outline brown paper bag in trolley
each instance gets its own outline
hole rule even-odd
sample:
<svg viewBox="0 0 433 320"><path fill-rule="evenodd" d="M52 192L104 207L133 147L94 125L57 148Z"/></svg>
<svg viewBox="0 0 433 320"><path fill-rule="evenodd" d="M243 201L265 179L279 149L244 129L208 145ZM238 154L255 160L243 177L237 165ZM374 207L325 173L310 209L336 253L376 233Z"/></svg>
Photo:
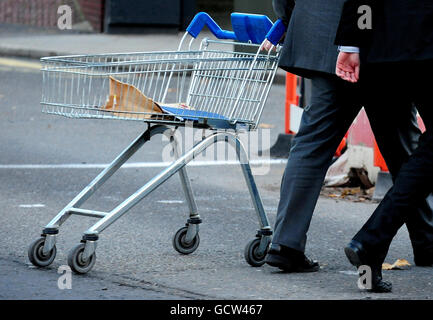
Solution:
<svg viewBox="0 0 433 320"><path fill-rule="evenodd" d="M101 109L112 112L114 116L138 119L148 119L153 118L159 114L163 114L163 112L159 105L150 98L146 96L139 90L135 87L117 80L110 76L109 79L109 96L107 102Z"/></svg>

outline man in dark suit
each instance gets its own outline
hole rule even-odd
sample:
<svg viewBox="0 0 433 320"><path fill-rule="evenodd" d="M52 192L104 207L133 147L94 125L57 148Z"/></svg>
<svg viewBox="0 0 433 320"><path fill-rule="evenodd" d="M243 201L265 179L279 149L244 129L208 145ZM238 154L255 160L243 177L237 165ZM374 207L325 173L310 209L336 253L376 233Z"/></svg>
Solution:
<svg viewBox="0 0 433 320"><path fill-rule="evenodd" d="M308 230L312 216L326 173L336 149L362 106L357 86L341 80L334 74L338 51L334 41L344 0L309 0L299 1L289 0L273 0L274 11L288 26L280 61L280 67L299 76L311 78L312 92L311 103L304 110L299 131L294 139L282 181L274 235L271 246L265 261L270 265L286 271L305 272L318 271L319 264L307 258L304 254ZM378 143L392 175L396 175L402 163L409 155L414 148L420 134L416 121L416 110L407 106L401 108L402 112L396 115L396 122L385 127L388 118L386 106L380 105L365 106ZM417 218L407 222L414 251L417 255L427 243L433 243L433 236L423 230L431 228L419 214ZM419 206L424 210L426 219L431 219L432 214L425 201ZM418 228L419 224L425 227Z"/></svg>
<svg viewBox="0 0 433 320"><path fill-rule="evenodd" d="M369 219L344 250L349 260L354 266L369 265L373 272L372 286L374 291L383 292L391 291L391 284L382 280L381 267L393 238L404 222L417 219L420 213L416 208L433 189L433 100L431 96L431 82L424 75L430 76L433 70L433 3L429 0L394 0L360 1L350 0L345 4L336 39L337 44L359 48L360 53L340 52L335 70L339 77L350 82L359 82L368 100L404 101L416 104L427 130L421 135L418 146L401 168L392 187ZM373 23L370 30L358 28L358 7L366 4L370 5ZM431 264L433 257L433 243L425 243L419 256L425 264ZM395 113L401 111L396 107ZM423 225L416 226L421 230Z"/></svg>

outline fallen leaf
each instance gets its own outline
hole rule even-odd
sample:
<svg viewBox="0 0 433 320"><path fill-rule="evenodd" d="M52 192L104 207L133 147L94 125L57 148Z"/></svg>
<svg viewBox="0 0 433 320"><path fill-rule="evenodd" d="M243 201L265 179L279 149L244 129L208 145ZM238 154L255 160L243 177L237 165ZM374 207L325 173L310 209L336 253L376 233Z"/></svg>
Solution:
<svg viewBox="0 0 433 320"><path fill-rule="evenodd" d="M357 188L344 188L341 193L341 197L343 198L349 195L354 195L358 194L361 190L359 187Z"/></svg>
<svg viewBox="0 0 433 320"><path fill-rule="evenodd" d="M382 266L382 270L392 270L392 265L388 263L383 263Z"/></svg>
<svg viewBox="0 0 433 320"><path fill-rule="evenodd" d="M388 263L383 263L382 268L384 270L402 270L412 265L405 259L398 259L392 265Z"/></svg>
<svg viewBox="0 0 433 320"><path fill-rule="evenodd" d="M407 267L412 265L405 259L399 259L393 264L397 267Z"/></svg>

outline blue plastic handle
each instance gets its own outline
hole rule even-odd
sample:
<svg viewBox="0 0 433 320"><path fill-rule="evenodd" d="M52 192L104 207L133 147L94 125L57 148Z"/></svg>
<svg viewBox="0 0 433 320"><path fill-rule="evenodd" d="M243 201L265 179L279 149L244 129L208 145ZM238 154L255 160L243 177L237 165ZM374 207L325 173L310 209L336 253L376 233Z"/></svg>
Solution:
<svg viewBox="0 0 433 320"><path fill-rule="evenodd" d="M266 40L267 38L272 44L276 46L286 31L287 27L286 26L281 19L278 19L273 25L266 36Z"/></svg>
<svg viewBox="0 0 433 320"><path fill-rule="evenodd" d="M219 39L228 39L237 40L235 33L230 31L222 30L219 26L208 14L204 12L199 12L201 13L196 14L186 30L192 37L196 38L200 33L204 26L206 25L213 34Z"/></svg>
<svg viewBox="0 0 433 320"><path fill-rule="evenodd" d="M277 45L286 30L286 26L281 19L277 20L273 25L272 22L267 16L263 15L239 13L231 13L231 19L233 31L222 30L216 22L205 12L197 13L186 30L195 39L206 25L216 38L221 39L226 39L237 40L241 42L250 42L260 44L266 37L272 44Z"/></svg>
<svg viewBox="0 0 433 320"><path fill-rule="evenodd" d="M238 40L242 42L251 42L257 44L262 43L273 24L271 20L265 15L246 13L235 13L237 12L231 14L231 21L233 30Z"/></svg>

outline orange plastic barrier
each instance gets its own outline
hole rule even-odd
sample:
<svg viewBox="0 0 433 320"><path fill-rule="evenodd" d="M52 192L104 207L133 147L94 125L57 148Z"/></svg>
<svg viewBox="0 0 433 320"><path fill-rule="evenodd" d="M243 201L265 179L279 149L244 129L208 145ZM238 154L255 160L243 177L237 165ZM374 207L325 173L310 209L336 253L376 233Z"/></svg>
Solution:
<svg viewBox="0 0 433 320"><path fill-rule="evenodd" d="M381 171L389 172L387 171L389 171L385 161L383 157L380 152L379 148L376 141L374 141L374 166L379 167Z"/></svg>
<svg viewBox="0 0 433 320"><path fill-rule="evenodd" d="M347 141L348 133L350 132L347 132L342 140L339 145L336 151L335 155L336 157L340 157L344 148L347 146Z"/></svg>
<svg viewBox="0 0 433 320"><path fill-rule="evenodd" d="M289 73L286 73L286 89L285 112L285 133L287 134L291 134L295 133L290 129L290 113L291 105L298 105L299 103L299 97L297 93L298 81L297 76L293 74Z"/></svg>

